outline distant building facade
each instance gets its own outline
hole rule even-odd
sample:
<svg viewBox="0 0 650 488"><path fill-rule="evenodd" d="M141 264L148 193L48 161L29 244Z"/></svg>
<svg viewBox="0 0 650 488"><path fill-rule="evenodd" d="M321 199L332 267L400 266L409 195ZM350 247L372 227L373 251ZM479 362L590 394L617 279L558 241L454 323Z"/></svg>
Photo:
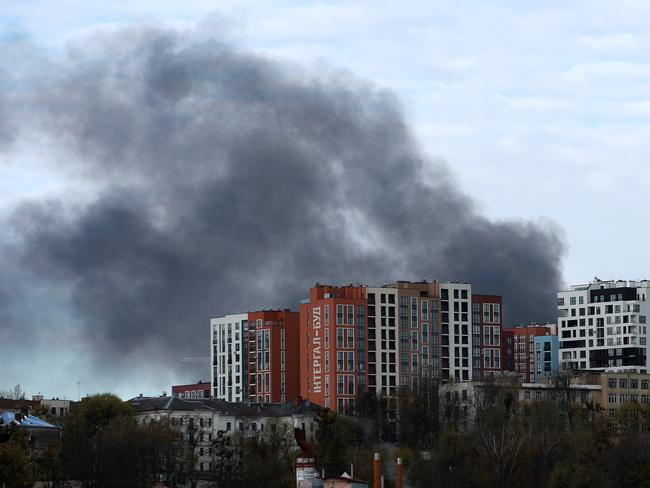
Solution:
<svg viewBox="0 0 650 488"><path fill-rule="evenodd" d="M211 383L199 380L197 383L181 385L172 385L172 396L184 399L194 399L211 398Z"/></svg>
<svg viewBox="0 0 650 488"><path fill-rule="evenodd" d="M248 335L248 366L249 370L248 387L248 397L251 401L271 403L283 403L288 400L295 400L299 395L299 327L300 313L288 310L272 310L252 312L248 313L249 330Z"/></svg>
<svg viewBox="0 0 650 488"><path fill-rule="evenodd" d="M366 329L367 305L366 287L350 285L341 287L317 284L310 291L310 297L300 304L300 389L302 397L341 413L356 413L356 402L365 391L368 383L367 354L368 349Z"/></svg>
<svg viewBox="0 0 650 488"><path fill-rule="evenodd" d="M531 380L534 382L546 382L558 374L559 364L559 343L557 335L546 335L542 336L535 336L533 339L533 353L531 371Z"/></svg>
<svg viewBox="0 0 650 488"><path fill-rule="evenodd" d="M400 381L399 386L403 389L416 390L423 386L437 386L441 379L442 363L441 304L441 283L436 281L429 282L425 281L419 282L399 281L385 288L396 290L399 301L399 363L398 368Z"/></svg>
<svg viewBox="0 0 650 488"><path fill-rule="evenodd" d="M502 297L497 295L472 294L472 358L473 378L477 380L498 375L503 371L501 342L502 320Z"/></svg>
<svg viewBox="0 0 650 488"><path fill-rule="evenodd" d="M513 329L502 328L501 337L501 362L503 371L513 372L515 371L514 362L514 333Z"/></svg>
<svg viewBox="0 0 650 488"><path fill-rule="evenodd" d="M211 319L210 324L212 379L212 394L215 398L233 402L240 402L248 399L248 354L247 350L248 344L248 313L226 315Z"/></svg>
<svg viewBox="0 0 650 488"><path fill-rule="evenodd" d="M547 324L543 325L534 324L530 325L521 325L511 329L513 336L513 370L519 376L521 383L530 383L533 377L532 373L534 368L535 354L535 337L556 335L556 328L555 324Z"/></svg>
<svg viewBox="0 0 650 488"><path fill-rule="evenodd" d="M413 391L423 387L436 388L442 383L471 381L473 377L493 376L501 371L501 342L502 306L501 297L494 295L477 295L475 305L470 283L425 281L419 282L400 281L377 287L361 285L337 286L318 284L310 290L310 297L302 302L300 320L300 369L301 395L338 412L353 413L360 398L365 394L395 398L401 389ZM473 324L473 310L478 310L476 320Z"/></svg>

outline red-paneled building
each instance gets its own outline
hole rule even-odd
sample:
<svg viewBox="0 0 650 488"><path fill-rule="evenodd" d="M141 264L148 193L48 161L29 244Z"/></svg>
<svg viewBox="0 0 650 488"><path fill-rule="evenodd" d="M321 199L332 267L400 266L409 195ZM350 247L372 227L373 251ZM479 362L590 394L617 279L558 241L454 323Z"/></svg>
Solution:
<svg viewBox="0 0 650 488"><path fill-rule="evenodd" d="M310 291L310 297L300 305L300 391L303 398L341 413L355 413L358 399L365 393L368 382L367 373L367 339L366 335L367 299L365 286L333 286L316 284Z"/></svg>
<svg viewBox="0 0 650 488"><path fill-rule="evenodd" d="M514 371L514 334L513 329L508 329L502 328L501 335L501 357L502 367L503 371Z"/></svg>
<svg viewBox="0 0 650 488"><path fill-rule="evenodd" d="M300 394L299 369L299 332L300 316L299 312L287 310L266 310L248 313L248 396L251 401L278 403L295 400Z"/></svg>
<svg viewBox="0 0 650 488"><path fill-rule="evenodd" d="M521 382L531 382L531 376L534 360L533 356L534 352L534 337L552 335L556 334L554 325L540 325L535 324L531 325L521 325L510 329L513 334L513 362L514 370L518 375Z"/></svg>
<svg viewBox="0 0 650 488"><path fill-rule="evenodd" d="M172 385L172 396L186 399L207 398L211 397L211 382L202 382L200 379L196 384L176 385Z"/></svg>
<svg viewBox="0 0 650 488"><path fill-rule="evenodd" d="M503 309L501 296L495 295L472 294L473 357L473 379L481 379L497 375L503 370L502 359L501 338Z"/></svg>

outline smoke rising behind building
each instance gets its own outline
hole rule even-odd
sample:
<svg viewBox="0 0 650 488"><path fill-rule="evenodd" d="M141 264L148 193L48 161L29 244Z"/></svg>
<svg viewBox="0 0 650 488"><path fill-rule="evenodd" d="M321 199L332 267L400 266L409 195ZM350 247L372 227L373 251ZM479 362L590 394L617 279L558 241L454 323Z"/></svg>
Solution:
<svg viewBox="0 0 650 488"><path fill-rule="evenodd" d="M188 380L207 375L207 365L182 366L181 357L208 355L209 317L264 307L295 306L315 281L339 283L364 282L380 284L394 280L429 278L470 281L477 292L503 294L508 324L555 317L555 291L562 287L561 262L565 250L560 231L551 223L489 220L455 182L446 163L421 153L394 94L343 72L312 74L216 40L195 39L191 33L142 27L84 38L58 58L36 53L17 61L0 101L0 154L15 155L21 146L44 146L50 169L71 179L70 196L57 194L32 199L4 213L2 247L6 270L0 279L1 352L29 368L28 345L21 345L20 336L45 331L60 339L48 345L63 352L77 342L86 345L99 378L152 362L160 367L159 380L169 371L184 369Z"/></svg>

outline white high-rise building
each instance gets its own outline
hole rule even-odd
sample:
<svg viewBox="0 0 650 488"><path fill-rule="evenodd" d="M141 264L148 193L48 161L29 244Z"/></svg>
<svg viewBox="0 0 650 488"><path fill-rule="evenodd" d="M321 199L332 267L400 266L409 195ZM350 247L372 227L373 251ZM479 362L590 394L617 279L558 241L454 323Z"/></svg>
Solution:
<svg viewBox="0 0 650 488"><path fill-rule="evenodd" d="M368 387L370 391L383 395L396 394L398 383L398 341L397 312L398 296L397 289L392 287L367 287L368 308L367 330L368 342Z"/></svg>
<svg viewBox="0 0 650 488"><path fill-rule="evenodd" d="M467 381L472 380L472 344L471 321L472 286L468 283L442 282L440 286L441 312L441 380Z"/></svg>
<svg viewBox="0 0 650 488"><path fill-rule="evenodd" d="M248 398L247 391L248 365L247 361L248 313L228 315L210 319L211 338L212 392L214 397L231 402L240 402Z"/></svg>
<svg viewBox="0 0 650 488"><path fill-rule="evenodd" d="M648 371L648 329L646 325L647 318L650 313L650 281L603 281L595 278L591 283L571 286L570 290L557 292L559 350L560 354L560 367L585 370L630 369Z"/></svg>

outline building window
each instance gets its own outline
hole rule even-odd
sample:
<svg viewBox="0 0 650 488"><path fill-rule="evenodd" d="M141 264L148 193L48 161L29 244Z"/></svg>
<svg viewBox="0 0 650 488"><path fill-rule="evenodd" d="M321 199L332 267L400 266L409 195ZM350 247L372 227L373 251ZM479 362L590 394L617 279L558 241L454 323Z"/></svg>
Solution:
<svg viewBox="0 0 650 488"><path fill-rule="evenodd" d="M344 329L342 328L338 328L336 329L337 335L337 348L343 348L344 346Z"/></svg>
<svg viewBox="0 0 650 488"><path fill-rule="evenodd" d="M354 371L354 352L348 352L347 355L347 371Z"/></svg>

